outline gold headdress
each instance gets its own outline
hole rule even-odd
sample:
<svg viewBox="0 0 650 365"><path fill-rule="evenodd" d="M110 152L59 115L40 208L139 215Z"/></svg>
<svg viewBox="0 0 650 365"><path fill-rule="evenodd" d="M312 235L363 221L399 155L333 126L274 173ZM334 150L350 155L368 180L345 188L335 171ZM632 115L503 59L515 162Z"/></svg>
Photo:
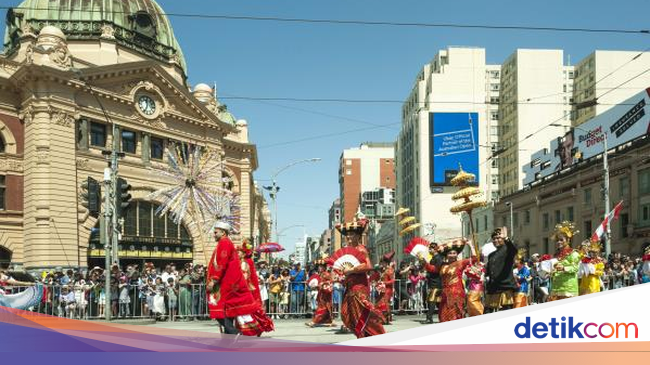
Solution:
<svg viewBox="0 0 650 365"><path fill-rule="evenodd" d="M588 251L593 252L601 252L601 247L600 242L596 241L590 241L590 244L588 248Z"/></svg>
<svg viewBox="0 0 650 365"><path fill-rule="evenodd" d="M524 248L519 248L516 255L516 260L522 262L525 258L527 254L527 250Z"/></svg>
<svg viewBox="0 0 650 365"><path fill-rule="evenodd" d="M557 241L561 235L566 237L568 241L571 241L574 236L580 232L576 228L575 223L567 221L565 221L560 224L556 224L554 232L551 237L551 238Z"/></svg>

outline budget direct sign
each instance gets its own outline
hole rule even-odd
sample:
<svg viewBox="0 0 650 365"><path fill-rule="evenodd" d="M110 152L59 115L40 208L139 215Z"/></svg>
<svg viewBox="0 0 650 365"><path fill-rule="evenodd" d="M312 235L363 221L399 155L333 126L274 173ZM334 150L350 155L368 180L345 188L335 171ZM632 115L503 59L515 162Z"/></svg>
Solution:
<svg viewBox="0 0 650 365"><path fill-rule="evenodd" d="M606 135L609 149L637 139L650 133L650 89L646 89L591 120L563 134L559 135L557 139L551 141L551 147L533 154L530 163L524 166L524 184L528 184L559 171L569 168L581 160L590 158L602 153L604 149L604 140Z"/></svg>

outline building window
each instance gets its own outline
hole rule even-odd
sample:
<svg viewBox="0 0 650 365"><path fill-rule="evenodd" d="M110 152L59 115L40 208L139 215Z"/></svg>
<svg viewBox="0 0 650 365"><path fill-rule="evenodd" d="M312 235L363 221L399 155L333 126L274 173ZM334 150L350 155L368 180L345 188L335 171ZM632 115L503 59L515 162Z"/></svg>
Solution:
<svg viewBox="0 0 650 365"><path fill-rule="evenodd" d="M123 130L121 131L122 147L122 152L127 153L135 154L136 152L136 144L137 146L136 137L136 133L132 131L127 130Z"/></svg>
<svg viewBox="0 0 650 365"><path fill-rule="evenodd" d="M138 217L139 229L138 236L147 237L151 236L152 232L152 207L150 203L144 202L140 201L142 202L138 202Z"/></svg>
<svg viewBox="0 0 650 365"><path fill-rule="evenodd" d="M494 121L498 121L499 116L498 113L499 112L491 112L491 120Z"/></svg>
<svg viewBox="0 0 650 365"><path fill-rule="evenodd" d="M519 222L518 213L514 213L513 216L513 225L514 227L518 227L519 226Z"/></svg>
<svg viewBox="0 0 650 365"><path fill-rule="evenodd" d="M6 210L6 176L2 175L0 175L0 210Z"/></svg>
<svg viewBox="0 0 650 365"><path fill-rule="evenodd" d="M524 224L526 225L530 224L531 217L531 213L530 210L526 210L524 214Z"/></svg>
<svg viewBox="0 0 650 365"><path fill-rule="evenodd" d="M627 214L621 214L620 219L621 238L625 238L629 237L627 228L629 224L629 215Z"/></svg>
<svg viewBox="0 0 650 365"><path fill-rule="evenodd" d="M492 184L498 184L498 177L500 176L496 175L492 175L491 178Z"/></svg>
<svg viewBox="0 0 650 365"><path fill-rule="evenodd" d="M5 151L5 143L4 139L0 134L0 153L4 153Z"/></svg>
<svg viewBox="0 0 650 365"><path fill-rule="evenodd" d="M503 227L507 226L507 217L503 216L502 219L502 225Z"/></svg>
<svg viewBox="0 0 650 365"><path fill-rule="evenodd" d="M154 237L165 237L166 233L165 224L166 217L157 215L154 210L153 217L153 233Z"/></svg>
<svg viewBox="0 0 650 365"><path fill-rule="evenodd" d="M584 205L591 205L592 201L592 189L590 188L584 190Z"/></svg>
<svg viewBox="0 0 650 365"><path fill-rule="evenodd" d="M561 218L561 214L560 210L557 210L553 213L555 213L555 224L557 224L561 223L562 219Z"/></svg>
<svg viewBox="0 0 650 365"><path fill-rule="evenodd" d="M487 231L488 231L488 219L487 215L485 216L484 217L484 230Z"/></svg>
<svg viewBox="0 0 650 365"><path fill-rule="evenodd" d="M546 253L550 253L549 240L549 238L544 238L543 240L544 248L544 252Z"/></svg>
<svg viewBox="0 0 650 365"><path fill-rule="evenodd" d="M642 226L649 226L650 224L650 204L646 203L641 205L640 206L639 225Z"/></svg>
<svg viewBox="0 0 650 365"><path fill-rule="evenodd" d="M619 186L620 198L623 199L627 198L629 196L630 182L628 177L624 177L619 180Z"/></svg>
<svg viewBox="0 0 650 365"><path fill-rule="evenodd" d="M348 169L346 171L346 175L352 175L352 170Z"/></svg>
<svg viewBox="0 0 650 365"><path fill-rule="evenodd" d="M646 170L639 171L638 177L639 189L639 194L642 195L646 195L650 194L650 169L644 169Z"/></svg>
<svg viewBox="0 0 650 365"><path fill-rule="evenodd" d="M574 222L574 209L573 207L569 207L567 211L567 216L568 221Z"/></svg>
<svg viewBox="0 0 650 365"><path fill-rule="evenodd" d="M150 147L151 159L161 160L163 159L164 149L164 143L163 139L152 137L151 138Z"/></svg>
<svg viewBox="0 0 650 365"><path fill-rule="evenodd" d="M352 161L350 160L346 160L346 164L347 166L351 166L352 165Z"/></svg>
<svg viewBox="0 0 650 365"><path fill-rule="evenodd" d="M543 216L543 228L544 230L548 230L549 228L549 215L548 213L544 213Z"/></svg>
<svg viewBox="0 0 650 365"><path fill-rule="evenodd" d="M584 222L584 226L585 230L584 231L584 235L591 235L593 232L592 221L590 220Z"/></svg>
<svg viewBox="0 0 650 365"><path fill-rule="evenodd" d="M500 85L498 84L491 84L490 86L490 90L493 91L499 91L500 87Z"/></svg>
<svg viewBox="0 0 650 365"><path fill-rule="evenodd" d="M98 123L91 122L90 131L91 142L91 146L100 147L106 147L106 141L107 137L106 130L106 125Z"/></svg>
<svg viewBox="0 0 650 365"><path fill-rule="evenodd" d="M126 212L124 219L124 234L127 236L137 236L137 204L132 202Z"/></svg>

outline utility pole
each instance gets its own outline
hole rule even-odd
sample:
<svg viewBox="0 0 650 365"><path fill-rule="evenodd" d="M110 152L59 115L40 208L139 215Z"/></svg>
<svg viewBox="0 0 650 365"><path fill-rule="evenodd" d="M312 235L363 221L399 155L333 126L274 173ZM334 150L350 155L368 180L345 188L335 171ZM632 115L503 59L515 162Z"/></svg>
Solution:
<svg viewBox="0 0 650 365"><path fill-rule="evenodd" d="M105 317L106 321L111 321L111 250L111 241L110 234L111 230L110 225L112 213L111 204L111 179L112 171L110 167L106 167L104 171L104 181L105 201L104 214L100 223L101 228L104 233L100 236L103 238L102 242L105 252L105 272L104 276L105 282L105 286L104 290L105 296Z"/></svg>

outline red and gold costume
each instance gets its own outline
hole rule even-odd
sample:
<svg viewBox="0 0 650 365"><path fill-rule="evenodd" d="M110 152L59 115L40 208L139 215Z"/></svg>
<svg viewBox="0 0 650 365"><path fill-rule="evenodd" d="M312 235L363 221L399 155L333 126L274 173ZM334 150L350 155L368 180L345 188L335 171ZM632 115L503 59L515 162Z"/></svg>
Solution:
<svg viewBox="0 0 650 365"><path fill-rule="evenodd" d="M482 301L482 298L484 290L484 278L485 268L481 262L476 262L474 265L470 266L465 269L465 274L469 282L469 290L467 294L467 313L469 317L481 315L484 313L484 305Z"/></svg>
<svg viewBox="0 0 650 365"><path fill-rule="evenodd" d="M331 274L325 271L320 276L319 288L317 298L317 307L311 324L318 325L331 325L333 322L333 301L332 294L333 290Z"/></svg>
<svg viewBox="0 0 650 365"><path fill-rule="evenodd" d="M248 249L243 249L244 257L242 260L242 270L250 291L251 292L257 306L256 310L251 315L253 321L245 323L238 322L238 325L243 335L248 336L258 336L265 332L270 332L274 330L274 323L266 314L261 297L259 286L259 280L252 256L252 252Z"/></svg>
<svg viewBox="0 0 650 365"><path fill-rule="evenodd" d="M439 313L439 322L445 322L465 318L465 311L464 309L466 296L462 278L464 270L472 264L472 260L466 259L444 264L440 267L436 267L432 265L428 264L428 271L433 272L439 272L443 282L443 287Z"/></svg>
<svg viewBox="0 0 650 365"><path fill-rule="evenodd" d="M380 312L374 307L370 300L370 291L368 277L366 273L350 273L345 276L344 284L346 289L342 302L341 313L342 321L347 328L353 331L358 338L384 334L385 330L382 324L384 319ZM364 246L360 245L355 248L361 251L368 258L368 253ZM366 262L370 262L369 257Z"/></svg>
<svg viewBox="0 0 650 365"><path fill-rule="evenodd" d="M251 315L258 307L257 303L255 302L242 273L239 257L234 245L228 237L224 236L219 241L213 253L208 267L207 278L208 281L212 280L215 284L214 288L208 295L208 306L211 318L216 319L234 318L240 316Z"/></svg>
<svg viewBox="0 0 650 365"><path fill-rule="evenodd" d="M386 320L386 323L390 323L392 318L391 313L391 302L394 294L395 272L391 264L388 264L381 277L381 284L378 298L376 307L384 316Z"/></svg>

